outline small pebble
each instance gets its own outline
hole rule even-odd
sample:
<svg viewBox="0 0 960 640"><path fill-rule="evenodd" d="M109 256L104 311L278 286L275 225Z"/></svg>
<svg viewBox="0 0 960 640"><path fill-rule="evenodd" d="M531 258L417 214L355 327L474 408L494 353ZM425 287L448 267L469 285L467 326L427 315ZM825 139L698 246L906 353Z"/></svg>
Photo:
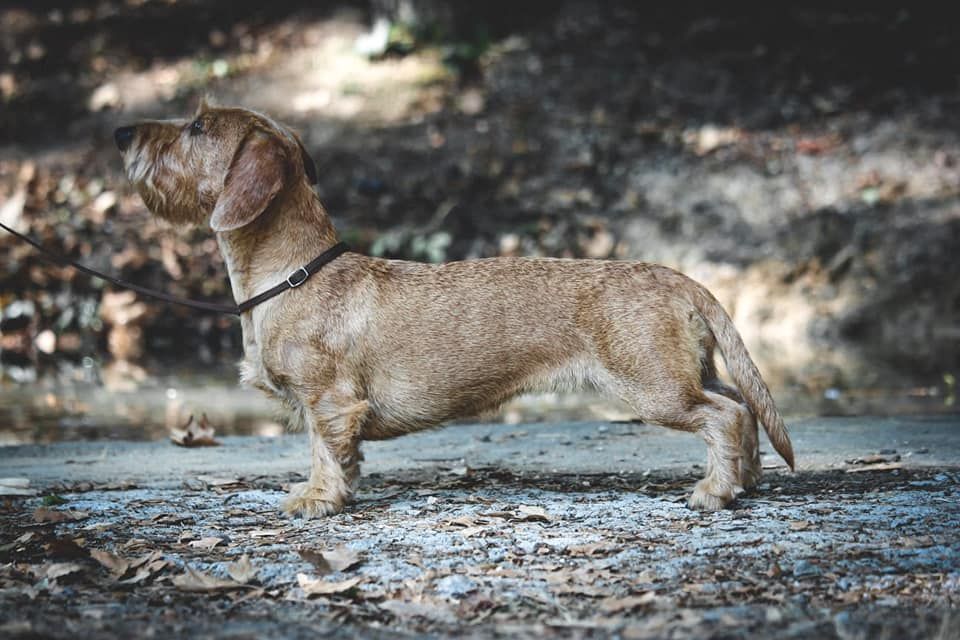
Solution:
<svg viewBox="0 0 960 640"><path fill-rule="evenodd" d="M793 573L794 577L799 579L816 577L822 574L821 568L805 560L800 560L793 566Z"/></svg>

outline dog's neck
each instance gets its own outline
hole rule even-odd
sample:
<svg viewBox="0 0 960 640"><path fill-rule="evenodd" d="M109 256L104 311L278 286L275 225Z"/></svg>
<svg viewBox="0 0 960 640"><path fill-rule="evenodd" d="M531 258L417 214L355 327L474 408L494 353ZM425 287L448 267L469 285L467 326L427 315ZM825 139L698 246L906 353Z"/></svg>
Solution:
<svg viewBox="0 0 960 640"><path fill-rule="evenodd" d="M266 210L251 223L238 229L216 234L227 267L235 300L239 303L276 284L339 241L330 219L314 191L304 180L296 185L281 192Z"/></svg>

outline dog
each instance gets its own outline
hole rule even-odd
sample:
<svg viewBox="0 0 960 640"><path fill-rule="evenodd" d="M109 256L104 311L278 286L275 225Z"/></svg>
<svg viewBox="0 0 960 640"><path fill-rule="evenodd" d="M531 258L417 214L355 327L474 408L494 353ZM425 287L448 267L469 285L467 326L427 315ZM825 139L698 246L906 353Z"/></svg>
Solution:
<svg viewBox="0 0 960 640"><path fill-rule="evenodd" d="M532 258L493 258L436 264L380 259L347 252L303 283L241 315L244 357L240 365L242 381L264 391L285 405L291 426L309 431L312 462L308 481L294 485L281 507L290 515L317 517L340 512L350 499L359 471L361 441L392 438L493 409L522 392L592 388L625 401L643 421L702 435L708 447L706 476L696 483L687 504L692 508L717 511L756 484L761 475L757 421L761 421L774 448L793 470L793 450L787 430L768 389L727 313L704 287L671 268L642 262ZM216 233L236 300L247 299L279 282L339 240L315 190L318 171L298 136L269 117L251 110L211 106L203 101L192 119L141 122L115 130L127 175L153 214L174 224L207 225ZM736 388L719 381L713 353L719 347Z"/></svg>

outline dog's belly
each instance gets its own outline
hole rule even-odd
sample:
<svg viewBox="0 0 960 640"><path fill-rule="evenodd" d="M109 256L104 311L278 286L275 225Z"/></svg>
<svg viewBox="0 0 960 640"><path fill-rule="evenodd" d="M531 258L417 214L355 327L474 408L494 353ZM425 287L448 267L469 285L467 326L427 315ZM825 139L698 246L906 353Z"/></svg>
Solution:
<svg viewBox="0 0 960 640"><path fill-rule="evenodd" d="M448 368L427 371L418 369L414 378L406 372L396 370L385 375L381 385L374 381L368 389L366 397L370 403L371 415L363 431L363 439L385 439L436 426L453 419L471 417L496 409L509 399L523 393L601 388L608 374L598 363L587 357L572 357L556 365L524 359L520 353L515 361L499 361L496 367L461 371L459 376L451 375Z"/></svg>

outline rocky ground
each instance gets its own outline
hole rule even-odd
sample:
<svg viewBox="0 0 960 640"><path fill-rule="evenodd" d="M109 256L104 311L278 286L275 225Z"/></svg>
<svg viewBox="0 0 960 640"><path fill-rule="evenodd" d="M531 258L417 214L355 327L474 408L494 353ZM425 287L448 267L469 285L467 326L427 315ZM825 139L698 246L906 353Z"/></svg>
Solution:
<svg viewBox="0 0 960 640"><path fill-rule="evenodd" d="M690 436L630 423L575 423L537 426L469 425L371 445L356 502L343 514L317 521L290 520L276 511L286 484L301 479L307 463L302 437L224 439L220 447L181 449L169 443L86 443L1 448L4 493L35 493L6 497L0 516L0 628L4 637L317 637L390 637L416 635L439 637L624 637L957 638L960 627L960 507L960 430L956 420L818 419L792 424L801 470L792 475L765 453L766 474L759 488L726 511L704 514L688 510L683 499L698 475L704 450Z"/></svg>

